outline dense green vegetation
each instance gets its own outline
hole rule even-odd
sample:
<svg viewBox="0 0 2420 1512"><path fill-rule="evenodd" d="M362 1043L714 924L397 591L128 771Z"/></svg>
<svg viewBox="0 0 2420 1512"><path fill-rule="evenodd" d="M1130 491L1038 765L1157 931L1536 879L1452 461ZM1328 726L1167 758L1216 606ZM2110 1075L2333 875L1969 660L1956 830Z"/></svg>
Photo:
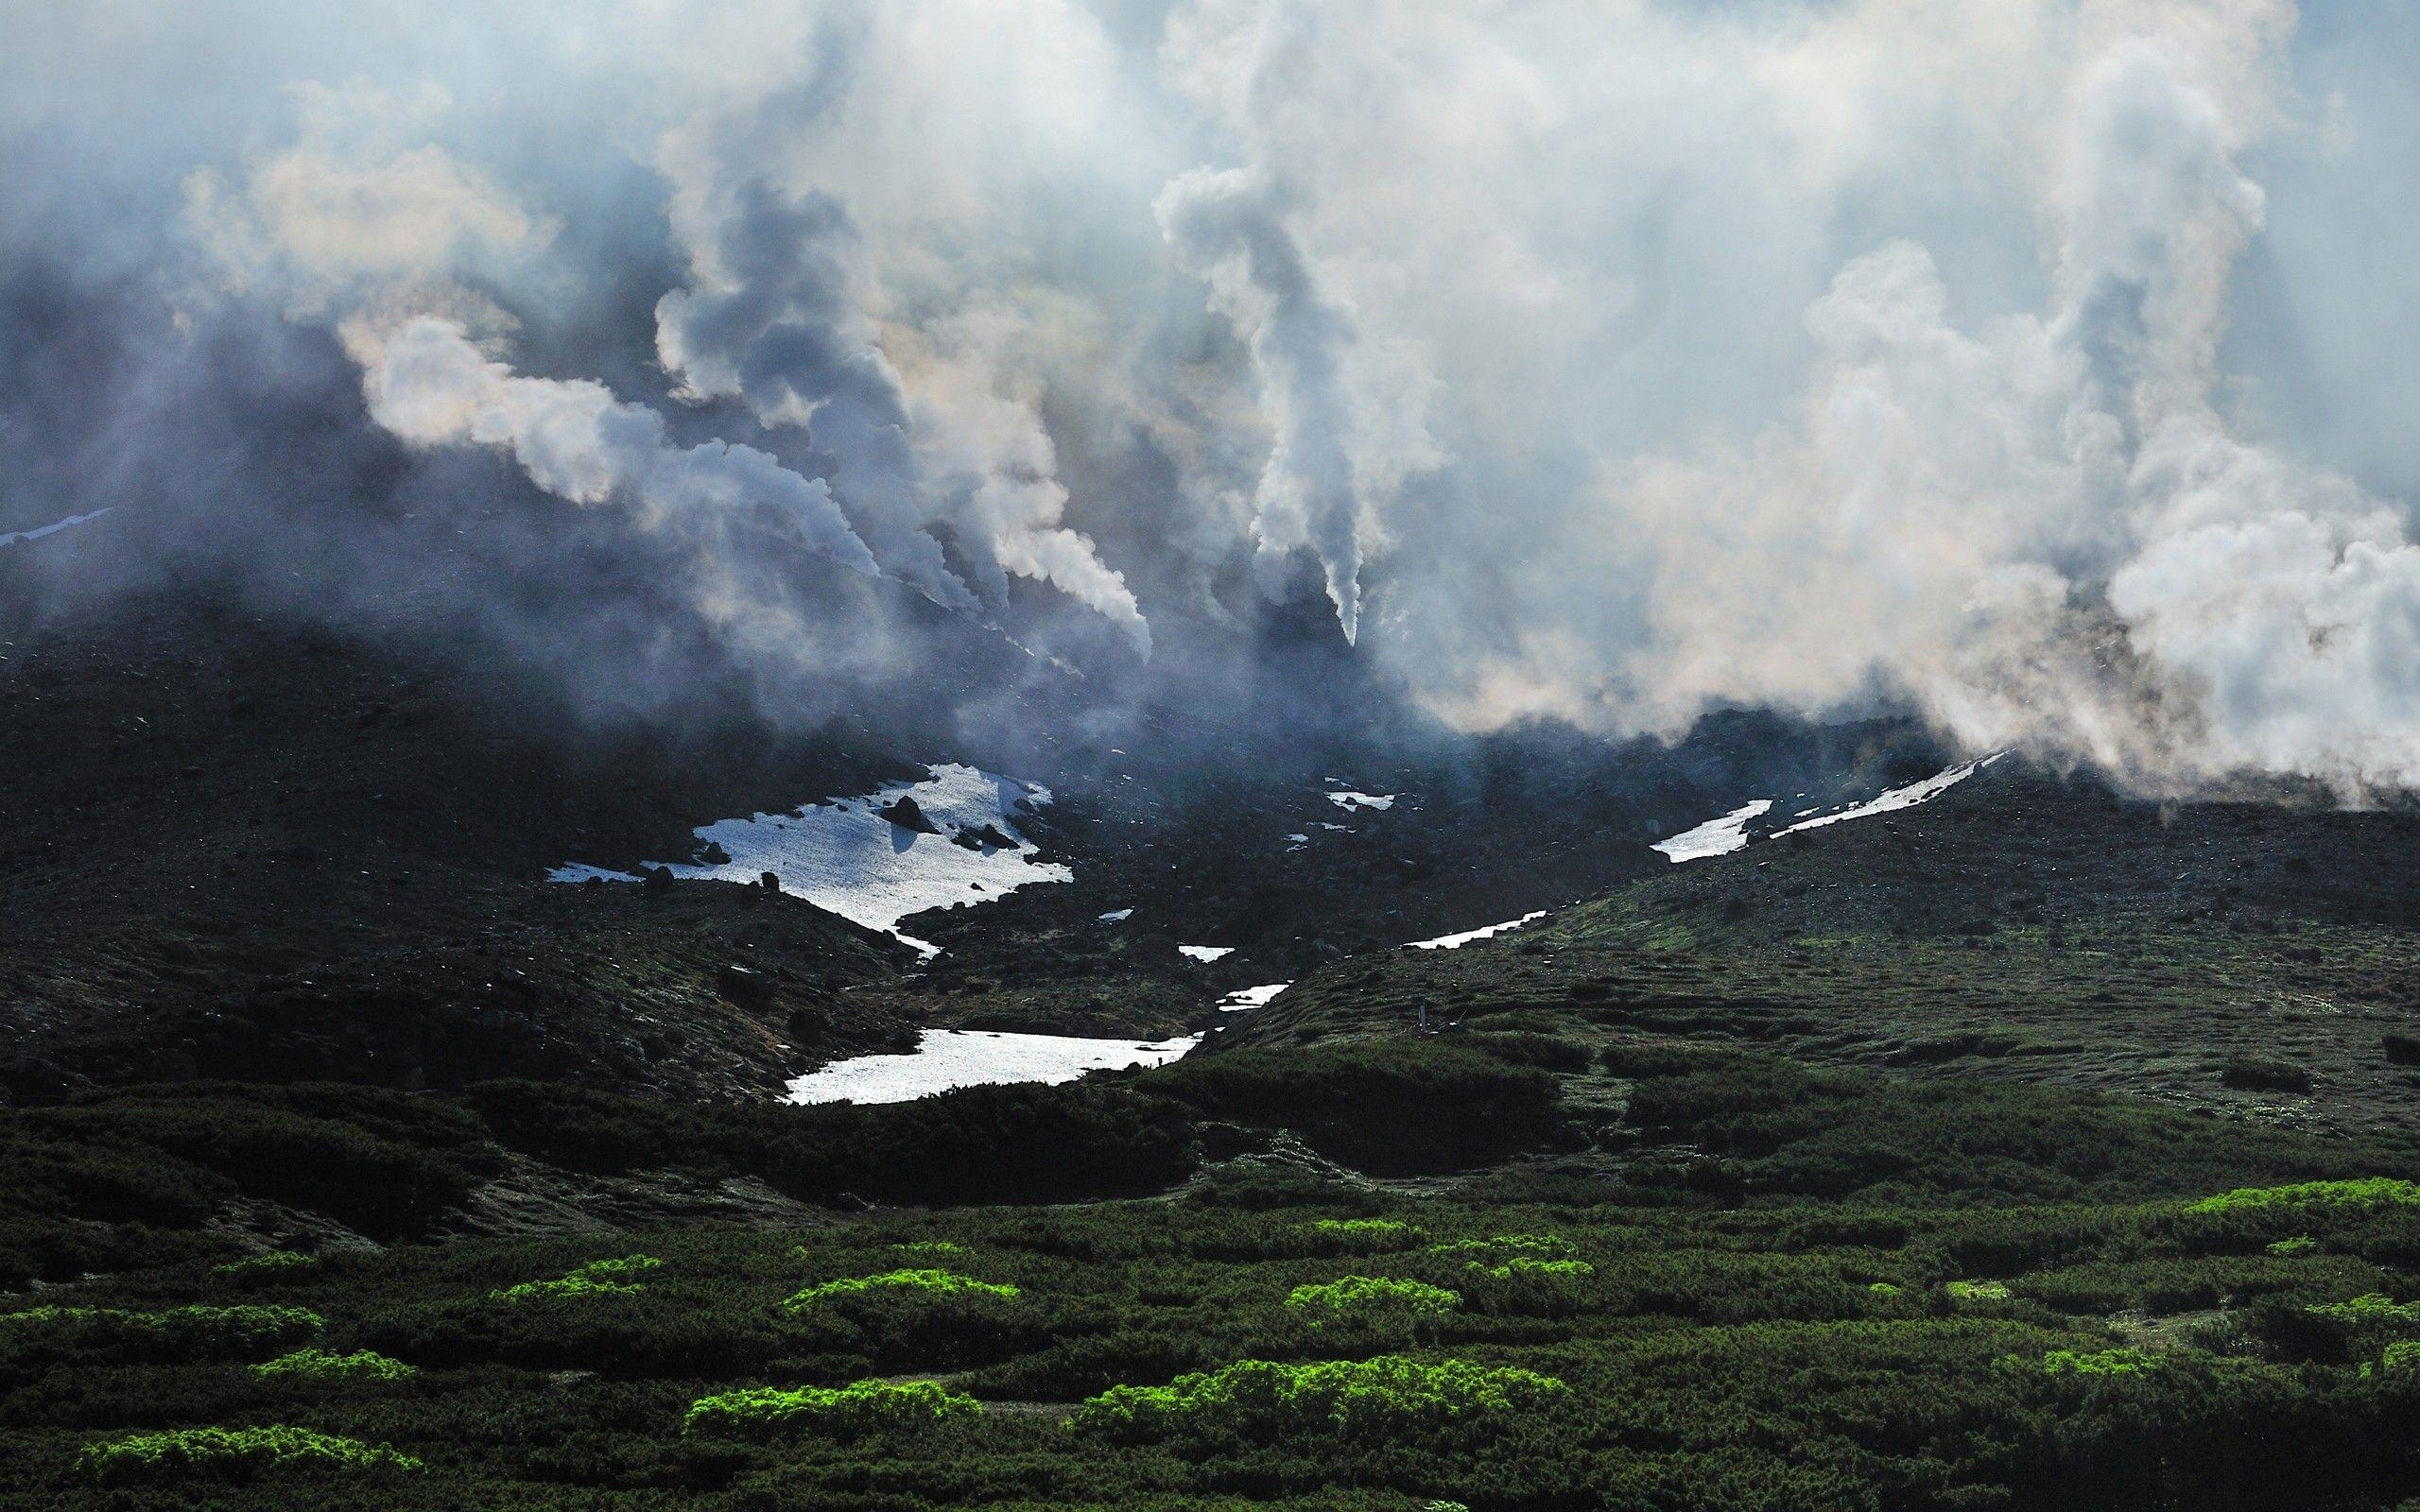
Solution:
<svg viewBox="0 0 2420 1512"><path fill-rule="evenodd" d="M889 1109L677 1109L522 1086L490 1087L460 1102L285 1091L122 1095L0 1120L40 1201L9 1192L9 1254L51 1284L0 1302L0 1505L625 1512L1002 1506L1575 1509L2394 1508L2420 1489L2420 1213L2411 1151L2386 1141L2310 1138L2065 1090L1988 1080L1911 1082L1714 1048L1672 1048L1541 1019L1581 1052L1556 1070L1463 1044L1401 1041L1355 1071L1352 1041L1298 1058L1305 1126L1286 1120L1286 1058L1271 1052L1058 1089L996 1089ZM645 1172L675 1149L697 1178L934 1197L1057 1138L1072 1143L1067 1171L1011 1183L994 1206L663 1225L626 1236L259 1246L205 1223L215 1200L325 1180L257 1160L441 1177L467 1193L517 1160L548 1160L566 1180ZM1422 1103L1461 1093L1530 1130L1520 1157L1455 1175L1487 1140ZM1320 1163L1357 1108L1362 1149L1385 1143L1418 1176L1374 1181ZM408 1206L346 1194L365 1235ZM202 1202L141 1178L161 1167L202 1184ZM296 1126L336 1130L324 1156L288 1143Z"/></svg>

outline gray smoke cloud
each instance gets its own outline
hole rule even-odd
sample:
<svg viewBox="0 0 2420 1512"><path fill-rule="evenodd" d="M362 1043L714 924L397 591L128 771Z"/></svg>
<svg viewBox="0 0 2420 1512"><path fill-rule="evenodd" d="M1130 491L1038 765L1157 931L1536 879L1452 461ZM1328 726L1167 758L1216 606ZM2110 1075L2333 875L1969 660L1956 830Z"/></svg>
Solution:
<svg viewBox="0 0 2420 1512"><path fill-rule="evenodd" d="M1231 700L1256 636L1321 590L1352 653L1435 717L1468 730L1550 716L1611 734L1676 733L1710 708L1913 709L1956 741L2092 760L2156 787L2256 772L2319 776L2350 794L2420 781L2420 557L2404 500L2420 488L2420 354L2378 333L2420 307L2420 278L2381 251L2378 186L2420 173L2407 90L2420 23L2345 0L1801 0L1730 9L1670 1L933 0L485 8L422 0L358 16L264 0L26 8L0 81L0 528L105 507L163 561L209 547L221 569L348 613L426 546L409 529L475 490L496 555L459 606L595 692L666 614L766 695L821 710L919 663L930 643L870 593L891 583L1087 669L1098 698ZM324 502L309 531L244 528L306 492ZM549 536L578 541L589 576L550 561Z"/></svg>

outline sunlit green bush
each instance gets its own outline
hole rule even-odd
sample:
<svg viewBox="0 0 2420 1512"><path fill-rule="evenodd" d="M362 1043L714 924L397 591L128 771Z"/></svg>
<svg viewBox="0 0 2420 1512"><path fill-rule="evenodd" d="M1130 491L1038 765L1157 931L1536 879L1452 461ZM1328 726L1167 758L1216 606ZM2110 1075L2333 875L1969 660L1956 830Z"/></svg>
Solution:
<svg viewBox="0 0 2420 1512"><path fill-rule="evenodd" d="M988 1282L940 1268L906 1268L870 1276L838 1279L803 1289L785 1300L784 1306L795 1311L827 1299L880 1290L895 1289L949 1297L984 1297L1007 1299L1020 1297L1020 1289L1011 1284Z"/></svg>
<svg viewBox="0 0 2420 1512"><path fill-rule="evenodd" d="M660 1259L641 1254L592 1262L562 1277L552 1280L527 1281L492 1292L491 1296L497 1300L521 1301L541 1297L562 1297L632 1294L643 1290L642 1283L623 1279L661 1266Z"/></svg>
<svg viewBox="0 0 2420 1512"><path fill-rule="evenodd" d="M0 1314L0 1338L26 1337L87 1352L150 1361L241 1356L297 1344L317 1334L325 1325L320 1314L301 1308L279 1306L196 1306L151 1312L94 1308L47 1306Z"/></svg>
<svg viewBox="0 0 2420 1512"><path fill-rule="evenodd" d="M1184 1375L1165 1386L1120 1386L1086 1400L1071 1419L1075 1428L1122 1441L1149 1441L1199 1428L1240 1432L1402 1432L1472 1418L1537 1410L1568 1394L1564 1382L1522 1367L1489 1367L1458 1359L1430 1365L1396 1355L1368 1360L1293 1365L1256 1360L1240 1362L1217 1371Z"/></svg>
<svg viewBox="0 0 2420 1512"><path fill-rule="evenodd" d="M862 1381L844 1387L752 1388L698 1399L687 1411L683 1430L756 1435L789 1430L806 1430L840 1436L916 1429L980 1413L980 1404L972 1397L955 1393L931 1381L896 1383Z"/></svg>
<svg viewBox="0 0 2420 1512"><path fill-rule="evenodd" d="M1319 1320L1372 1315L1439 1315L1459 1309L1462 1299L1457 1292L1416 1280L1347 1276L1329 1282L1296 1286L1288 1296L1285 1306Z"/></svg>
<svg viewBox="0 0 2420 1512"><path fill-rule="evenodd" d="M2309 1181L2271 1187L2240 1188L2188 1204L2185 1211L2193 1214L2283 1207L2344 1207L2370 1208L2420 1206L2420 1184L2390 1177L2372 1177L2356 1179Z"/></svg>
<svg viewBox="0 0 2420 1512"><path fill-rule="evenodd" d="M418 1373L415 1366L366 1349L343 1355L309 1347L251 1366L253 1375L266 1379L294 1378L322 1380L397 1382L410 1379Z"/></svg>
<svg viewBox="0 0 2420 1512"><path fill-rule="evenodd" d="M1480 1262L1470 1262L1466 1267L1470 1271L1499 1281L1523 1280L1574 1281L1593 1277L1597 1268L1589 1262L1573 1259L1542 1259L1531 1256L1516 1256L1499 1264L1490 1265Z"/></svg>
<svg viewBox="0 0 2420 1512"><path fill-rule="evenodd" d="M386 1447L282 1424L233 1429L199 1428L144 1434L83 1449L78 1467L109 1485L200 1477L245 1480L265 1471L287 1469L342 1473L421 1470L422 1461Z"/></svg>

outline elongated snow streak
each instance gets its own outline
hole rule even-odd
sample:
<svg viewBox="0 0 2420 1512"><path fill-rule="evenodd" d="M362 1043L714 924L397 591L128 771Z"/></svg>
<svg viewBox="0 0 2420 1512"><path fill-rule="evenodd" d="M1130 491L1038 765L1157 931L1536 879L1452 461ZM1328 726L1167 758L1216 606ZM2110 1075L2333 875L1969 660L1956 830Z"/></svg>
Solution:
<svg viewBox="0 0 2420 1512"><path fill-rule="evenodd" d="M1440 949L1449 950L1520 929L1546 917L1548 910L1535 910L1522 916L1518 919L1429 939L1409 942L1405 948L1427 950Z"/></svg>
<svg viewBox="0 0 2420 1512"><path fill-rule="evenodd" d="M111 512L110 507L106 507L81 515L73 515L48 524L23 531L0 534L0 547L39 540L75 526L86 524Z"/></svg>
<svg viewBox="0 0 2420 1512"><path fill-rule="evenodd" d="M1750 802L1723 816L1705 822L1652 847L1676 864L1709 858L1742 850L1747 844L1746 824L1772 808L1772 800L1759 799Z"/></svg>
<svg viewBox="0 0 2420 1512"><path fill-rule="evenodd" d="M1790 833L1910 808L1929 800L2008 753L2000 752L1981 760L1957 765L1920 782L1884 792L1873 799L1832 813L1806 819L1775 832L1775 838Z"/></svg>
<svg viewBox="0 0 2420 1512"><path fill-rule="evenodd" d="M863 1104L903 1102L969 1086L1010 1083L1061 1083L1075 1080L1088 1071L1163 1064L1180 1057L1201 1040L1199 1034L1158 1042L981 1031L926 1030L914 1052L859 1057L836 1062L788 1083L786 1100L801 1105L848 1101Z"/></svg>

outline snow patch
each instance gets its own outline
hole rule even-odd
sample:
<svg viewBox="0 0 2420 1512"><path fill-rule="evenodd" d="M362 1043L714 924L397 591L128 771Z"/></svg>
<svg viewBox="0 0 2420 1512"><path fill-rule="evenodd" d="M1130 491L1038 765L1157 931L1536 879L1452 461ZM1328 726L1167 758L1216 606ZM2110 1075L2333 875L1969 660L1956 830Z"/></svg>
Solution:
<svg viewBox="0 0 2420 1512"><path fill-rule="evenodd" d="M1920 782L1887 791L1870 800L1793 824L1775 832L1775 837L1847 821L1907 809L1927 801L2009 753L2004 751L1980 760L1955 765Z"/></svg>
<svg viewBox="0 0 2420 1512"><path fill-rule="evenodd" d="M1281 982L1243 988L1230 993L1219 1000L1217 1005L1221 1012L1239 1012L1263 1006L1289 987L1291 982Z"/></svg>
<svg viewBox="0 0 2420 1512"><path fill-rule="evenodd" d="M1122 922L1132 915L1134 909L1131 907L1104 913L1098 916L1098 921L1104 924L1114 924Z"/></svg>
<svg viewBox="0 0 2420 1512"><path fill-rule="evenodd" d="M48 524L23 531L0 533L0 546L7 546L38 540L100 518L112 511L109 506L81 515L73 515Z"/></svg>
<svg viewBox="0 0 2420 1512"><path fill-rule="evenodd" d="M1677 864L1726 854L1742 849L1748 844L1745 830L1748 822L1769 811L1772 805L1771 799L1755 799L1723 816L1699 825L1669 839L1657 843L1651 847Z"/></svg>
<svg viewBox="0 0 2420 1512"><path fill-rule="evenodd" d="M1517 919L1472 930L1428 939L1410 942L1404 948L1418 949L1458 949L1469 943L1489 938L1499 934L1516 930L1546 917L1547 910L1534 910Z"/></svg>
<svg viewBox="0 0 2420 1512"><path fill-rule="evenodd" d="M1031 861L1039 850L1014 828L1012 814L1051 802L1049 789L957 764L929 765L925 781L889 784L873 795L807 805L793 813L721 820L693 831L700 849L718 844L728 862L670 864L675 876L754 884L765 870L776 873L784 890L870 929L891 934L929 956L939 948L899 934L898 920L924 910L994 900L1024 885L1074 880L1067 866ZM943 833L928 835L892 824L875 811L904 796ZM551 881L639 881L635 875L577 863L551 871ZM988 826L1011 838L1012 846L970 848L952 841L951 833Z"/></svg>
<svg viewBox="0 0 2420 1512"><path fill-rule="evenodd" d="M1163 1064L1180 1057L1200 1041L1200 1035L1152 1042L987 1031L926 1030L914 1053L868 1055L836 1062L788 1082L786 1100L798 1105L849 1101L861 1104L904 1102L968 1086L1008 1083L1061 1083L1075 1080L1088 1071Z"/></svg>
<svg viewBox="0 0 2420 1512"><path fill-rule="evenodd" d="M1194 945L1178 945L1179 952L1189 958L1205 964L1215 962L1234 953L1235 948Z"/></svg>
<svg viewBox="0 0 2420 1512"><path fill-rule="evenodd" d="M1325 795L1330 801L1340 807L1349 810L1363 808L1383 811L1391 809L1400 795L1375 795L1348 790L1330 792Z"/></svg>

